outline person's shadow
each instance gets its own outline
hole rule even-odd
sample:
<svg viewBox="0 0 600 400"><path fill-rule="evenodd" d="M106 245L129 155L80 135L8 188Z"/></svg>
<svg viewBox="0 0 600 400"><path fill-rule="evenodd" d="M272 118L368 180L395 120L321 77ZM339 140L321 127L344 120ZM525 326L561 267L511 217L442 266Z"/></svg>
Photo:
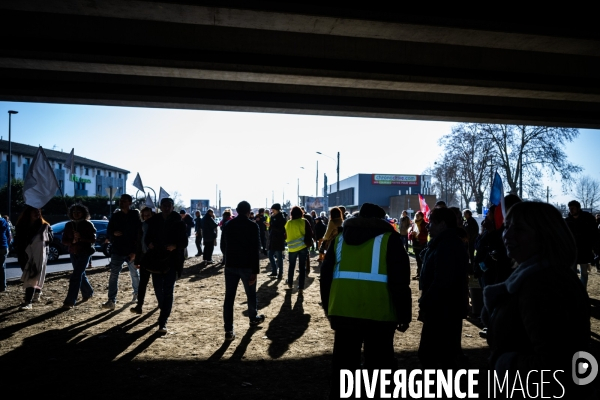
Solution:
<svg viewBox="0 0 600 400"><path fill-rule="evenodd" d="M271 341L268 351L269 355L274 359L280 357L289 350L290 345L301 337L307 329L311 318L310 314L304 314L303 303L303 295L298 295L296 302L292 309L292 290L288 290L279 313L270 323L266 335Z"/></svg>

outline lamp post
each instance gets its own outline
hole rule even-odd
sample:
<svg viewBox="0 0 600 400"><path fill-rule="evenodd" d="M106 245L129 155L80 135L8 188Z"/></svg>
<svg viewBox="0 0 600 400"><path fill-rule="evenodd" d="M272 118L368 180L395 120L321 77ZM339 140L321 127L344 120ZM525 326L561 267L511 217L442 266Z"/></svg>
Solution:
<svg viewBox="0 0 600 400"><path fill-rule="evenodd" d="M337 182L336 201L336 205L339 205L339 196L340 186L339 188L340 180L340 152L337 152L337 164L336 170L337 174ZM333 157L327 155L317 151L316 153L324 156L336 161Z"/></svg>
<svg viewBox="0 0 600 400"><path fill-rule="evenodd" d="M316 186L315 193L315 197L318 197L318 164L318 160L317 162L316 179ZM305 170L310 171L310 170L304 167L300 167L300 168Z"/></svg>
<svg viewBox="0 0 600 400"><path fill-rule="evenodd" d="M13 114L17 114L19 111L10 110L8 111L9 117L9 134L8 145L7 172L8 170L7 177L7 184L8 208L7 210L9 218L12 219L11 214L11 173L12 153L11 130L11 118Z"/></svg>

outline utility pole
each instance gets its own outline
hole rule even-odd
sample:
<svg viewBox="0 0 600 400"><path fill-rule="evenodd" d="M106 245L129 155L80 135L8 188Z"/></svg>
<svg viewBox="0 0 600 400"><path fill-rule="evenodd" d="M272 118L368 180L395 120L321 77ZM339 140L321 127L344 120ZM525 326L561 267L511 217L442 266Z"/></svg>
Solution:
<svg viewBox="0 0 600 400"><path fill-rule="evenodd" d="M318 159L316 162L316 186L315 197L318 197L318 183L319 179L318 178Z"/></svg>
<svg viewBox="0 0 600 400"><path fill-rule="evenodd" d="M549 203L549 186L547 186L547 203Z"/></svg>
<svg viewBox="0 0 600 400"><path fill-rule="evenodd" d="M340 185L339 187L340 179L340 152L337 152L337 183L336 202L337 204L335 205L340 205L339 202L339 197Z"/></svg>

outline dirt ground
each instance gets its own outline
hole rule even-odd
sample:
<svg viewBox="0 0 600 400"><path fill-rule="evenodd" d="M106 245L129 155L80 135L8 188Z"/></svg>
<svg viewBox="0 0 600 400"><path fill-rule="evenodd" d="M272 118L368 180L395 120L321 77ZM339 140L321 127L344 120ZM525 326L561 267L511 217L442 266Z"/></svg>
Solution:
<svg viewBox="0 0 600 400"><path fill-rule="evenodd" d="M47 277L41 301L31 311L21 312L17 309L23 297L20 282L10 282L8 293L0 294L0 360L2 382L8 383L19 393L32 393L38 398L174 398L186 396L210 399L238 397L252 399L320 399L328 397L333 334L319 304L319 272L314 254L311 260L312 271L303 297L287 289L284 281L267 277L268 259L261 260L261 274L258 279L258 301L260 312L266 315L265 323L257 328L250 328L245 314L246 302L243 287L239 286L235 306L236 339L230 343L224 340L222 309L224 290L223 266L219 265L202 266L198 257L186 260L183 277L176 283L174 306L167 335L157 335L157 302L150 286L142 316L130 313L132 291L127 269L121 273L116 311L101 310L100 305L106 298L109 273L107 268L88 269L88 276L95 290L95 298L68 311L60 310L68 285L69 272L54 273ZM413 322L407 332L395 334L395 346L399 367L409 369L420 368L416 354L420 337L421 323L416 320L417 281L412 281L413 299ZM485 368L489 351L485 340L480 338L477 319L466 319L463 324L463 347L472 368ZM600 360L600 275L593 269L588 286L592 303L593 354ZM411 257L413 273L417 266Z"/></svg>

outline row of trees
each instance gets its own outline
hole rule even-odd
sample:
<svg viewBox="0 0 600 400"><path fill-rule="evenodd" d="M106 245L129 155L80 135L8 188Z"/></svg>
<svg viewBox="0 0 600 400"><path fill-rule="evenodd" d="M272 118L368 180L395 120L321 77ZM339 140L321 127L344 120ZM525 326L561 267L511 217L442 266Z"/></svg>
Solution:
<svg viewBox="0 0 600 400"><path fill-rule="evenodd" d="M481 212L484 205L485 194L489 189L496 171L502 176L505 187L510 192L526 198L540 199L546 197L545 189L541 179L545 175L559 178L565 190L582 169L568 160L564 150L566 143L573 141L579 134L578 129L519 125L480 124L462 124L454 126L451 133L441 138L440 143L444 151L430 172L434 180L434 187L440 198L450 204L467 206L473 200L477 205L477 211Z"/></svg>

